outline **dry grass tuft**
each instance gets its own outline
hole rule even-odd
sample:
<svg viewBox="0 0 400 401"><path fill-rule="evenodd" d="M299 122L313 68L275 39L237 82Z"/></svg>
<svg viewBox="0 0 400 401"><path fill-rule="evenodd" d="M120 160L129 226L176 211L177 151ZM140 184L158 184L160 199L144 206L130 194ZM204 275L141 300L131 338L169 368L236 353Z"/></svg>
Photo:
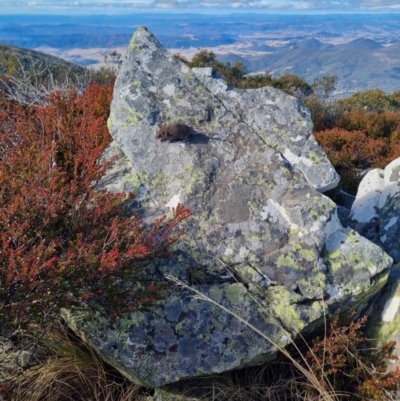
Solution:
<svg viewBox="0 0 400 401"><path fill-rule="evenodd" d="M60 326L47 334L43 341L43 345L48 347L50 355L40 363L22 372L20 370L15 372L8 377L3 387L6 388L4 398L14 401L131 401L137 401L145 399L144 391L123 377L116 371L106 366L97 354L86 344L72 335Z"/></svg>

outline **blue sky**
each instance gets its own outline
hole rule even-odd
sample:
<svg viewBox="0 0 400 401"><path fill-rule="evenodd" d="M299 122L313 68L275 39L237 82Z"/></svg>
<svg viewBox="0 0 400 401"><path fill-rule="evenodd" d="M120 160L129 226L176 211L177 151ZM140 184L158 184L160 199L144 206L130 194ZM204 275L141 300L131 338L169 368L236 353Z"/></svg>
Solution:
<svg viewBox="0 0 400 401"><path fill-rule="evenodd" d="M243 12L290 13L304 13L308 14L321 13L367 13L400 12L400 0L0 0L0 14L12 14L16 13L31 14L87 14L91 13L114 14L142 11L151 12L161 11L178 12L206 12L210 13Z"/></svg>

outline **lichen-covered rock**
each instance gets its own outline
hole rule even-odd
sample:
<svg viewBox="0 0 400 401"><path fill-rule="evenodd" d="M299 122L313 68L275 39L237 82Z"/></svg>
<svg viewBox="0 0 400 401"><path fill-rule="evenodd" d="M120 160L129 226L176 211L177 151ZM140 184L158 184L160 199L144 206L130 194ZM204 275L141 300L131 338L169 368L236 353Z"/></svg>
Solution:
<svg viewBox="0 0 400 401"><path fill-rule="evenodd" d="M390 341L396 341L396 353L400 354L400 251L400 157L386 166L385 170L375 169L368 172L360 184L357 195L350 214L350 225L360 233L386 251L394 260L396 264L392 267L387 284L373 303L373 309L367 324L368 336L376 341L376 345L380 346ZM391 370L400 365L396 361L388 365Z"/></svg>
<svg viewBox="0 0 400 401"><path fill-rule="evenodd" d="M387 165L385 169L375 169L368 172L360 183L356 198L351 209L350 218L351 220L350 225L358 232L376 244L380 246L394 259L395 263L400 262L400 157Z"/></svg>
<svg viewBox="0 0 400 401"><path fill-rule="evenodd" d="M370 338L376 339L379 346L393 339L397 341L400 346L400 276L400 265L399 263L392 266L387 284L381 292L378 299L374 303L374 315L373 322L375 323L370 325ZM394 333L395 339L393 336Z"/></svg>
<svg viewBox="0 0 400 401"><path fill-rule="evenodd" d="M372 346L379 347L391 341L395 341L395 355L400 356L400 265L399 263L392 266L387 283L384 288L380 293L378 298L374 300L372 313L367 322L367 335L373 342ZM388 370L392 371L400 366L400 361L396 360L392 360L388 365Z"/></svg>
<svg viewBox="0 0 400 401"><path fill-rule="evenodd" d="M148 224L181 202L194 213L185 223L186 234L176 247L171 260L160 262L154 272L173 276L209 297L209 301L197 298L189 289L171 286L165 299L153 307L151 312L138 311L110 328L101 316L88 320L84 314L75 316L71 324L89 340L109 362L138 384L156 387L185 378L215 373L264 362L276 357L277 347L285 347L300 331L307 332L321 324L325 313L350 312L381 288L386 279L391 260L383 251L348 228L343 228L337 216L335 204L320 192L336 186L338 176L311 134L312 126L309 114L296 99L276 89L267 87L255 90L234 90L213 76L211 70L195 72L171 56L148 30L142 27L135 33L116 81L108 127L115 141L108 152L115 155L122 149L117 165L105 176L101 185L111 190L133 190L138 196L132 206ZM193 129L185 141L163 142L155 138L159 125L180 121Z"/></svg>
<svg viewBox="0 0 400 401"><path fill-rule="evenodd" d="M379 206L380 198L384 185L384 172L380 169L372 169L364 177L359 186L356 198L351 208L349 217L351 226L358 232L376 244L381 245L379 230L380 221L379 220Z"/></svg>

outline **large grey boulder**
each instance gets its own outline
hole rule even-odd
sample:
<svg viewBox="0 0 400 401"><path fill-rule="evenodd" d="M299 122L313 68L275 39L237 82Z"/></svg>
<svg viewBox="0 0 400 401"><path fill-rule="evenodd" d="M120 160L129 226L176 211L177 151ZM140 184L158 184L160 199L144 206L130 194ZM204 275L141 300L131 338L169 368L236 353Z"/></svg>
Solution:
<svg viewBox="0 0 400 401"><path fill-rule="evenodd" d="M372 169L364 177L359 186L357 194L350 213L350 225L360 233L385 250L394 260L396 264L392 269L386 286L373 303L373 309L367 326L369 337L375 340L375 346L380 346L390 341L396 341L396 351L399 356L400 349L400 246L400 157L390 163L383 169ZM397 361L388 366L393 370L400 365Z"/></svg>
<svg viewBox="0 0 400 401"><path fill-rule="evenodd" d="M376 244L380 246L394 259L395 263L400 262L400 157L386 166L384 170L380 169L374 169L369 171L364 177L359 186L356 198L352 206L350 214L350 225L361 234Z"/></svg>
<svg viewBox="0 0 400 401"><path fill-rule="evenodd" d="M308 332L322 324L325 314L347 313L361 305L384 285L392 260L382 250L350 229L341 227L335 204L320 192L337 185L338 176L314 138L309 113L296 99L278 90L267 87L255 90L235 90L213 75L210 69L192 70L172 57L146 28L141 27L134 35L116 81L108 128L115 140L105 156L117 155L118 161L100 184L110 190L131 190L137 194L136 202L130 206L141 214L144 222L150 223L182 202L194 214L185 223L186 234L175 248L172 259L160 263L149 274L176 277L188 287L171 286L165 299L148 311L140 311L120 320L111 328L104 317L88 319L84 313L75 316L71 324L112 364L137 384L157 387L186 378L215 373L265 362L276 357L278 347L284 347L301 332ZM164 142L154 138L161 123L181 122L189 125L193 132L186 141ZM189 286L208 297L208 301L194 296Z"/></svg>
<svg viewBox="0 0 400 401"><path fill-rule="evenodd" d="M367 331L368 337L374 341L374 346L381 346L391 341L395 341L396 342L395 346L397 355L400 355L400 269L400 264L398 263L392 266L387 283L376 299L374 299L372 313L367 323ZM393 361L389 365L390 371L394 367L400 366L400 361Z"/></svg>

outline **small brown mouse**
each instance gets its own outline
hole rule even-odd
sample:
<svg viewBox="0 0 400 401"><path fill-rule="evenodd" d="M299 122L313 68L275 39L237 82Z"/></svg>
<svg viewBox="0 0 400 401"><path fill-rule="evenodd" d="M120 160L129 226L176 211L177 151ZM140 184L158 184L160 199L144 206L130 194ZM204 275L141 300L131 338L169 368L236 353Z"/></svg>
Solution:
<svg viewBox="0 0 400 401"><path fill-rule="evenodd" d="M159 129L156 135L156 139L167 140L170 142L177 140L185 141L191 132L191 128L183 123L177 123L173 122L166 124L160 125Z"/></svg>

